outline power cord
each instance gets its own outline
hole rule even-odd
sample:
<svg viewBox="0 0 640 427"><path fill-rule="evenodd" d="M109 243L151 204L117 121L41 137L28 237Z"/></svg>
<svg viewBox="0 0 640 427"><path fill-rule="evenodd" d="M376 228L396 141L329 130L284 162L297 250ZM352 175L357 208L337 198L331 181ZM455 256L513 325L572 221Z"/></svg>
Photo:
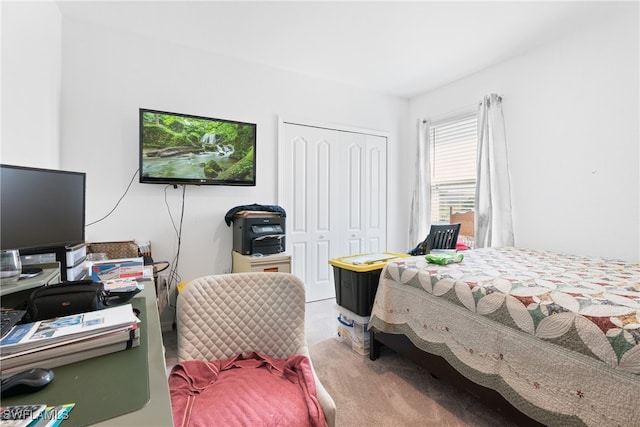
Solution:
<svg viewBox="0 0 640 427"><path fill-rule="evenodd" d="M171 285L175 284L177 293L177 286L182 280L178 272L179 261L181 246L181 239L184 216L185 202L186 186L182 184L182 196L181 213L179 223L179 227L176 226L176 223L172 215L167 199L167 189L171 187L176 188L176 185L169 185L165 187L165 204L177 237L178 247L173 261L171 264L171 269L169 270L168 281L169 289L171 289ZM168 308L175 311L175 304L171 303L170 293L167 291L167 304ZM175 313L174 315L174 329L175 327Z"/></svg>
<svg viewBox="0 0 640 427"><path fill-rule="evenodd" d="M181 281L181 277L178 272L179 259L181 246L181 239L184 216L186 186L182 184L182 200L179 227L177 227L169 206L167 199L167 189L172 187L177 190L178 185L168 185L164 188L165 195L164 201L178 240L178 245L176 253L172 263L165 261L154 263L154 265L162 265L161 269L157 270L158 272L163 271L171 265L166 283L170 290L173 282L177 286ZM130 189L132 184L140 169L138 168L134 173L122 196L118 200L112 209L105 215L101 218L85 225L86 228L104 220L110 216L115 211ZM171 297L169 292L167 292L167 307L175 312L175 305L171 301ZM173 327L176 328L175 313L174 318Z"/></svg>
<svg viewBox="0 0 640 427"><path fill-rule="evenodd" d="M99 219L90 223L86 224L85 227L88 227L102 221L111 215L117 208L128 192L133 182L139 171L139 167L134 173L125 191L118 201L116 203L114 207L106 215Z"/></svg>

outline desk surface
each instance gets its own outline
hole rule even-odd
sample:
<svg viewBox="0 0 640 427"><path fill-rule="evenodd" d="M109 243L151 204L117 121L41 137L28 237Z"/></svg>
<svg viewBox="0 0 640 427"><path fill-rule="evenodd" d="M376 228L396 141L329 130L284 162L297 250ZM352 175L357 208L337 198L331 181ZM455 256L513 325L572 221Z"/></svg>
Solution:
<svg viewBox="0 0 640 427"><path fill-rule="evenodd" d="M169 389L167 380L163 345L154 284L152 280L144 281L144 289L139 295L145 297L138 300L144 301L145 307L148 373L149 401L139 410L105 420L96 424L98 426L173 426ZM3 400L8 404L32 403L38 400L38 393ZM103 356L105 360L110 357L121 359L127 356L126 351ZM64 366L60 371L62 375L70 375L73 371L73 364ZM91 397L97 408L105 399L98 394ZM117 389L118 384L105 384L103 389ZM86 372L81 372L82 361L79 365L78 378L86 377ZM140 381L147 381L146 375L140 375ZM69 422L69 426L73 425L73 410ZM134 392L136 390L122 390L123 394ZM86 390L88 394L93 390ZM113 381L117 381L116 375Z"/></svg>
<svg viewBox="0 0 640 427"><path fill-rule="evenodd" d="M56 283L60 281L60 265L57 261L55 264L46 264L43 268L42 273L41 273L34 277L25 279L21 279L16 282L10 283L6 283L0 280L0 296L3 296L37 288L47 284Z"/></svg>
<svg viewBox="0 0 640 427"><path fill-rule="evenodd" d="M166 371L166 365L159 317L157 305L155 288L153 280L147 280L144 289L139 295L145 296L148 327L148 355L149 377L150 400L145 407L138 411L107 420L95 425L100 426L173 426L172 410Z"/></svg>

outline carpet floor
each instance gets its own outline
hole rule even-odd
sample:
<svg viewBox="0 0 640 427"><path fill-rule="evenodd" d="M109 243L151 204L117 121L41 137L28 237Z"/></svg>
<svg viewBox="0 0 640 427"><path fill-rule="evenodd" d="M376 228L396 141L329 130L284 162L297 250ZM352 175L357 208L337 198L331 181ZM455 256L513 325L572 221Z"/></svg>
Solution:
<svg viewBox="0 0 640 427"><path fill-rule="evenodd" d="M305 325L307 340L315 370L322 383L334 400L337 407L337 427L363 427L367 426L394 427L464 426L491 427L510 426L514 424L492 409L485 407L470 395L456 389L445 382L432 377L426 370L389 349L383 348L380 358L374 361L357 353L344 343L335 339L337 313L335 307L335 299L307 303ZM176 340L175 331L164 333L164 341L168 371L176 362Z"/></svg>

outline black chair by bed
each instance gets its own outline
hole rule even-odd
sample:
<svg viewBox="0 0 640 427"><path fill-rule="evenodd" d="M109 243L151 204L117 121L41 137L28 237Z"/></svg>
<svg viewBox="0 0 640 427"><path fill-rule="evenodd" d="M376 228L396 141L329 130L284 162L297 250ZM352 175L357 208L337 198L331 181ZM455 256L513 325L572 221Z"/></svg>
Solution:
<svg viewBox="0 0 640 427"><path fill-rule="evenodd" d="M424 241L420 243L408 253L412 256L429 254L432 249L456 249L456 246L461 225L459 222L454 224L447 224L431 225L429 234Z"/></svg>

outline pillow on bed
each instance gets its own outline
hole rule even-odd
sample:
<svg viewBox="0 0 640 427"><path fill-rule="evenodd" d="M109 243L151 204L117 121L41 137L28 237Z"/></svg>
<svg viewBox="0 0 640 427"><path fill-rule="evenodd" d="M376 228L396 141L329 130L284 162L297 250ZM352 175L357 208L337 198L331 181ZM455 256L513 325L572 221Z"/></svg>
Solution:
<svg viewBox="0 0 640 427"><path fill-rule="evenodd" d="M458 251L467 250L470 248L466 245L465 245L461 239L459 239L456 244L456 250Z"/></svg>

